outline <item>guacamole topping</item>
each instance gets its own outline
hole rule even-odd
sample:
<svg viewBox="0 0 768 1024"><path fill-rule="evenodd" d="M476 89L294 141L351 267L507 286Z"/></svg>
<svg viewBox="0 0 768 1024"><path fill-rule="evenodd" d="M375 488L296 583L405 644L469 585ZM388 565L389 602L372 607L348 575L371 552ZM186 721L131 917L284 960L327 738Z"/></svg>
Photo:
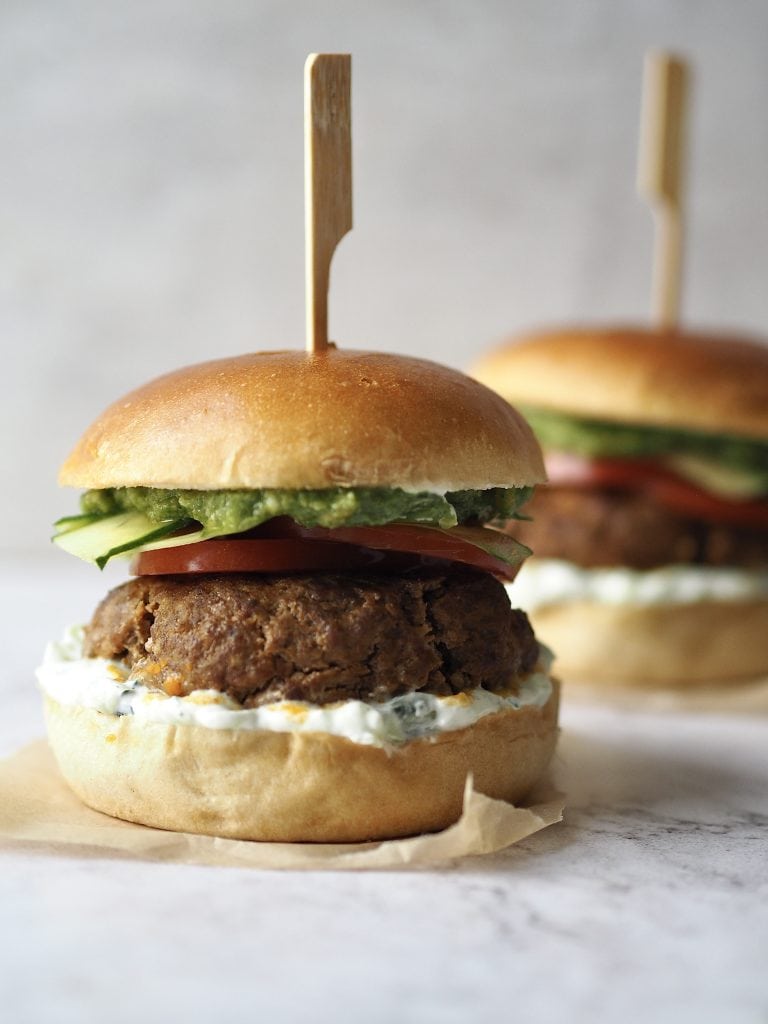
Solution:
<svg viewBox="0 0 768 1024"><path fill-rule="evenodd" d="M730 435L711 434L674 428L629 424L581 418L547 410L522 406L521 410L528 420L542 445L546 448L572 452L589 457L623 457L630 458L691 455L700 457L747 473L761 480L764 489L768 491L768 443Z"/></svg>
<svg viewBox="0 0 768 1024"><path fill-rule="evenodd" d="M446 528L466 523L484 523L494 519L514 519L519 508L530 496L532 488L469 490L441 494L425 492L412 493L396 488L335 488L307 490L272 489L217 491L181 490L135 487L87 491L81 498L82 511L87 516L110 516L120 512L134 511L143 513L152 522L193 521L218 534L241 533L277 516L289 516L301 525L326 527L383 525L394 521L431 525Z"/></svg>

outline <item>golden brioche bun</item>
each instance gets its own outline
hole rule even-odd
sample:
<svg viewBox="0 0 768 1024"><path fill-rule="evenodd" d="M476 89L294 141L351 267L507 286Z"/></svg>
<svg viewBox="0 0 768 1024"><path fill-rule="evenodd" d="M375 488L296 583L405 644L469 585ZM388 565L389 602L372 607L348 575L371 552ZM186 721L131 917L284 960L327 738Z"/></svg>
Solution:
<svg viewBox="0 0 768 1024"><path fill-rule="evenodd" d="M113 816L159 828L242 839L284 842L355 842L398 837L446 828L460 817L466 777L471 773L476 791L492 797L514 802L525 796L546 769L557 738L558 685L544 708L529 707L487 715L468 728L445 732L435 739L418 739L390 751L327 734L220 730L191 725L168 725L109 715L87 708L62 705L46 696L45 705L50 743L65 780L85 804Z"/></svg>
<svg viewBox="0 0 768 1024"><path fill-rule="evenodd" d="M705 601L687 604L648 605L612 604L578 600L543 606L528 614L539 639L557 652L557 672L567 686L584 684L590 687L619 687L644 689L687 688L752 681L768 675L768 602L754 599L739 601Z"/></svg>
<svg viewBox="0 0 768 1024"><path fill-rule="evenodd" d="M522 336L486 354L471 369L471 375L513 402L588 418L653 426L665 426L768 440L768 345L740 337L617 327L560 330Z"/></svg>
<svg viewBox="0 0 768 1024"><path fill-rule="evenodd" d="M457 371L421 359L332 348L318 356L299 351L264 352L199 364L159 377L114 403L86 432L60 470L60 484L86 488L133 486L208 489L263 488L323 488L337 486L397 486L410 491L438 491L533 485L546 479L539 447L525 420L495 393Z"/></svg>

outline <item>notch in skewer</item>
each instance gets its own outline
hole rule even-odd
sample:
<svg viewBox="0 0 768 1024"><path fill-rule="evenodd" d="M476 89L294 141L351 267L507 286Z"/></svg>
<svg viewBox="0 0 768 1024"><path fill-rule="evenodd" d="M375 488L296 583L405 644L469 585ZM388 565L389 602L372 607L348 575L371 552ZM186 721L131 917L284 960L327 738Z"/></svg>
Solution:
<svg viewBox="0 0 768 1024"><path fill-rule="evenodd" d="M306 282L306 349L316 354L328 349L328 296L331 260L338 243L352 227L351 91L351 56L347 54L311 54L305 63L305 238Z"/></svg>

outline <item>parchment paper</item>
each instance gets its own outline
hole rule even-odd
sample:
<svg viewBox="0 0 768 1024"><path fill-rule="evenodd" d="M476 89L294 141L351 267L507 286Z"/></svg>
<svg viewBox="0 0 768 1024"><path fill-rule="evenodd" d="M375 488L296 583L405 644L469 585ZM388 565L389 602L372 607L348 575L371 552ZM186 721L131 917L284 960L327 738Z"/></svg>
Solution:
<svg viewBox="0 0 768 1024"><path fill-rule="evenodd" d="M387 842L347 845L258 843L163 831L114 819L83 806L62 780L46 742L40 739L0 763L0 846L31 847L43 852L73 855L98 854L179 863L278 869L374 869L441 864L468 855L494 853L563 818L564 796L544 787L519 808L474 792L468 779L460 821L443 832Z"/></svg>

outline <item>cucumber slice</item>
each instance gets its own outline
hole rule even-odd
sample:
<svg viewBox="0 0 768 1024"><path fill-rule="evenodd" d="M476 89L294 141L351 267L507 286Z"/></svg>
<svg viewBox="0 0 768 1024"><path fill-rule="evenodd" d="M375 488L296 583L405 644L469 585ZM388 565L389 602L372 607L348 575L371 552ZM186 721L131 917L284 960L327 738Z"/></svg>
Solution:
<svg viewBox="0 0 768 1024"><path fill-rule="evenodd" d="M93 563L102 568L112 556L135 549L146 543L157 540L188 525L188 520L166 522L158 524L139 512L125 512L86 523L80 527L72 526L67 527L53 538L55 543L64 550L80 558ZM67 517L70 521L79 517ZM81 517L89 520L93 517Z"/></svg>
<svg viewBox="0 0 768 1024"><path fill-rule="evenodd" d="M56 531L56 537L72 530L78 529L104 518L101 515L88 513L62 517L53 524Z"/></svg>

